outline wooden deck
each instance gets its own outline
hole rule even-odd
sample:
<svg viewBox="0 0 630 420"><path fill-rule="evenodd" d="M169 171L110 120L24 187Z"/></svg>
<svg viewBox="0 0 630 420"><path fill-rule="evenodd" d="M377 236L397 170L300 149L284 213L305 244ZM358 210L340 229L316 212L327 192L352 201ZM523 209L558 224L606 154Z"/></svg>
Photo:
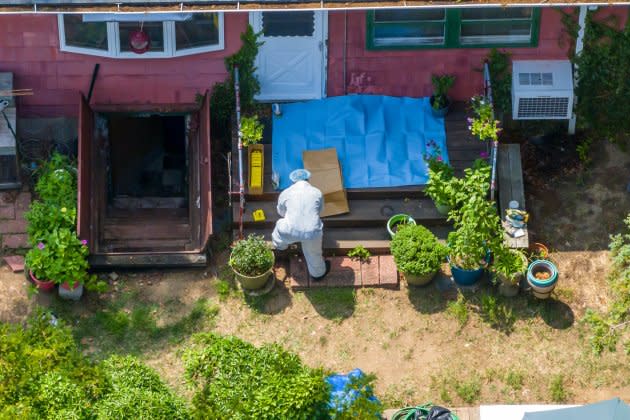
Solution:
<svg viewBox="0 0 630 420"><path fill-rule="evenodd" d="M376 253L389 253L389 236L385 227L390 216L399 213L410 213L417 222L426 226L441 238L445 238L450 229L445 217L438 213L431 199L425 196L422 186L408 186L404 187L362 189L347 189L350 210L348 214L324 218L324 248L327 253L349 250L360 244ZM276 205L279 192L273 190L271 179L271 144L266 144L265 149L264 182L264 192L260 195L246 195L246 205L244 217L244 235L251 233L263 234L268 240L277 218ZM458 175L486 150L486 145L472 137L468 131L464 103L456 103L445 121L447 144L447 154ZM236 149L236 141L233 142L232 173L232 191L238 191L238 153ZM238 197L233 195L233 227L238 230ZM266 221L258 222L253 220L252 211L262 208L266 217ZM247 160L244 152L244 179L247 180Z"/></svg>

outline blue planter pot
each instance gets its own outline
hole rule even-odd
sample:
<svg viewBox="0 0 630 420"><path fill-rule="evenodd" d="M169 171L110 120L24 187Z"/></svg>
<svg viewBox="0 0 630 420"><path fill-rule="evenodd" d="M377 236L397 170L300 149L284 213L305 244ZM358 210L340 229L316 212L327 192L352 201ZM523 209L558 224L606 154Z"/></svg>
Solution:
<svg viewBox="0 0 630 420"><path fill-rule="evenodd" d="M468 286L473 285L479 281L483 273L484 269L483 267L473 270L467 270L456 266L451 262L449 257L448 261L450 266L453 279L457 285Z"/></svg>

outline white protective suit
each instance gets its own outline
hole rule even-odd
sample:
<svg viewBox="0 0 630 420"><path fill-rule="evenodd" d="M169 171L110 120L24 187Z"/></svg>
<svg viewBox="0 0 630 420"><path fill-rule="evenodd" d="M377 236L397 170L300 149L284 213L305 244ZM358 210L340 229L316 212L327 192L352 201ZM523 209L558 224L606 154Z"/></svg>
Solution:
<svg viewBox="0 0 630 420"><path fill-rule="evenodd" d="M324 203L323 196L320 190L303 180L299 180L280 194L277 207L277 211L282 218L278 220L272 235L272 240L276 249L285 250L291 243L300 242L310 276L321 277L327 272L322 250L323 224L320 218L320 214L323 209Z"/></svg>

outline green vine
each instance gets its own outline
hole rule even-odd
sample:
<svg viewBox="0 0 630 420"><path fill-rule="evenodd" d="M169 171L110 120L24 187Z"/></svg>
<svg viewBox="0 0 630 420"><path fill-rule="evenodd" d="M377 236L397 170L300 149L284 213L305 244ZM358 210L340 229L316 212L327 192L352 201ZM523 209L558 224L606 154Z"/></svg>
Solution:
<svg viewBox="0 0 630 420"><path fill-rule="evenodd" d="M255 60L262 42L259 41L260 33L255 33L249 24L247 30L241 34L242 47L234 54L225 58L225 64L228 75L227 80L214 84L211 94L211 107L214 126L219 129L221 133L226 133L235 109L234 68L238 66L239 74L241 108L244 114L254 114L257 109L257 104L254 98L260 91L260 84L255 74Z"/></svg>
<svg viewBox="0 0 630 420"><path fill-rule="evenodd" d="M628 101L630 94L630 22L622 29L615 17L599 17L597 12L589 11L586 17L582 52L572 58L576 68L577 85L575 91L578 99L576 111L579 128L591 131L594 138L605 139L622 144L630 138L630 121L627 117ZM575 39L578 27L576 14L565 14L562 19L567 34Z"/></svg>
<svg viewBox="0 0 630 420"><path fill-rule="evenodd" d="M497 115L503 117L511 114L512 105L511 102L511 87L512 81L510 57L509 53L495 49L492 49L487 57L491 81L493 102Z"/></svg>

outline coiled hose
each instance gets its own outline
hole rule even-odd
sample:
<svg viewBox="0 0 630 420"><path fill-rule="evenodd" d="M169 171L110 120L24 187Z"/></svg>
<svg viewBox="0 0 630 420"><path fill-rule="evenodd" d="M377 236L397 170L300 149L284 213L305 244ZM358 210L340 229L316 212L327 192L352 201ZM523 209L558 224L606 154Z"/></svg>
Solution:
<svg viewBox="0 0 630 420"><path fill-rule="evenodd" d="M438 420L446 420L449 418L442 416L427 418L430 412L433 405L432 403L426 403L426 404L410 407L406 407L401 409L395 413L391 418L391 420L429 420L433 419ZM450 420L459 420L459 418L452 412L446 415L449 416L450 414Z"/></svg>

